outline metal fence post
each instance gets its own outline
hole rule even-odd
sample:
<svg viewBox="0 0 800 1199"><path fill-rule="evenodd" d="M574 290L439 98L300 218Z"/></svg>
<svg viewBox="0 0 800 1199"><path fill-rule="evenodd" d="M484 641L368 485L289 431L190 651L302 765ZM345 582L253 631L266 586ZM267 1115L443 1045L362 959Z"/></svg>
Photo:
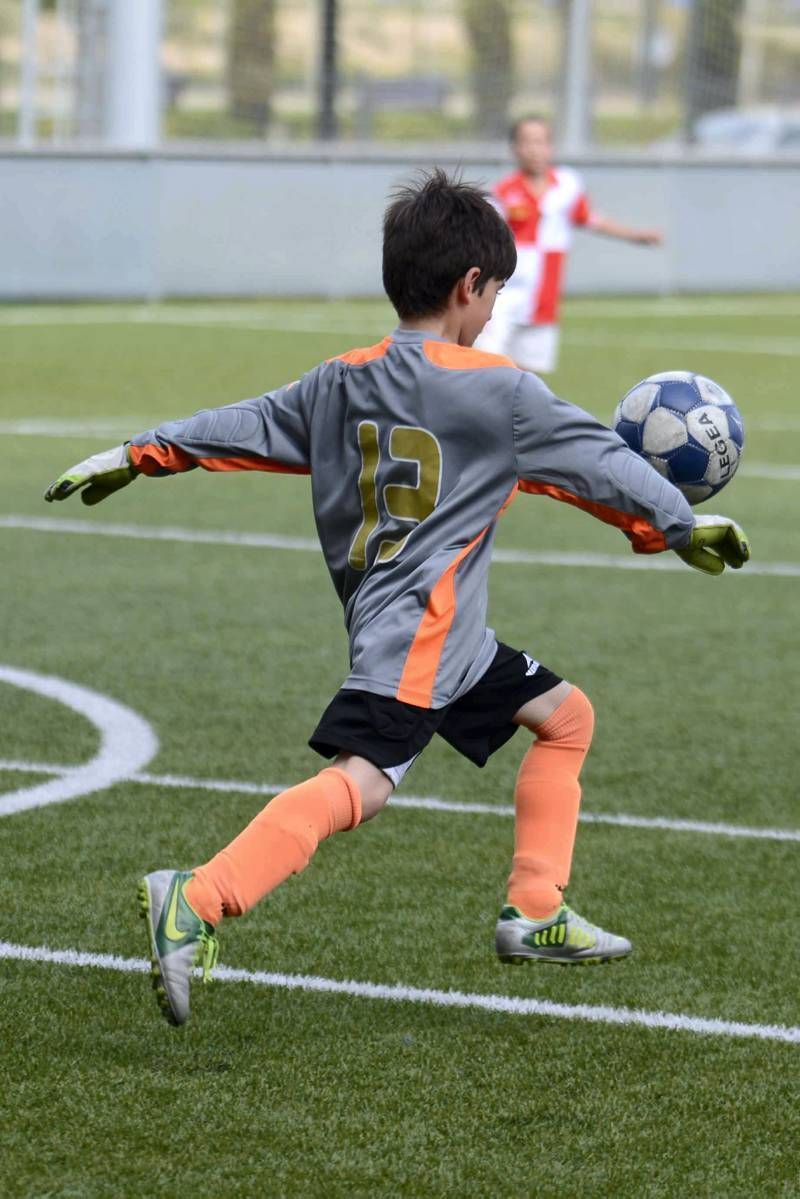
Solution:
<svg viewBox="0 0 800 1199"><path fill-rule="evenodd" d="M107 86L108 104L106 124L106 138L110 145L121 147L151 148L157 144L160 136L161 86L160 61L160 42L162 26L162 0L112 0L109 11Z"/></svg>
<svg viewBox="0 0 800 1199"><path fill-rule="evenodd" d="M21 145L32 146L36 139L38 64L37 40L39 9L39 0L23 0L22 12L20 77L17 128L17 140Z"/></svg>
<svg viewBox="0 0 800 1199"><path fill-rule="evenodd" d="M564 28L562 96L563 109L560 122L562 152L568 154L584 152L590 143L591 130L590 107L591 65L591 19L590 0L564 0Z"/></svg>

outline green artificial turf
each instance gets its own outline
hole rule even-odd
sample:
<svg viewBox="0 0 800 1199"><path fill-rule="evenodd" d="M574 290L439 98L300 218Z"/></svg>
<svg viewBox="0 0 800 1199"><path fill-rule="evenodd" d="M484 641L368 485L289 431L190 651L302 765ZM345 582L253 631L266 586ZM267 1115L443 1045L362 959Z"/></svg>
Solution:
<svg viewBox="0 0 800 1199"><path fill-rule="evenodd" d="M0 958L0 1038L4 1051L0 1193L11 1196L538 1196L792 1196L798 1194L798 1044L441 1007L227 982L195 990L193 1020L179 1032L162 1023L142 974ZM797 1027L798 842L586 823L579 830L570 896L579 910L635 941L632 959L599 969L503 968L494 957L491 938L512 850L510 816L391 807L374 822L325 846L305 874L288 882L247 918L222 926L222 962L244 969ZM161 743L149 773L267 784L294 783L319 767L305 740L348 667L341 615L319 553L1 528L0 664L62 678L124 703L151 723ZM797 830L797 577L629 571L497 562L492 568L490 620L500 635L579 684L594 701L598 731L583 775L585 812ZM43 487L71 463L161 419L258 393L391 326L385 304L246 303L0 309L0 515L314 537L307 480L256 474L139 481L99 508L41 503ZM739 476L709 507L739 518L753 538L754 563L799 563L797 481L760 475L757 467L800 464L794 339L800 296L569 303L556 390L608 420L619 397L638 379L659 369L699 369L729 387L744 413L748 450ZM141 959L145 940L135 910L135 880L146 870L201 861L234 835L266 801L259 795L126 782L76 800L0 817L0 941ZM36 766L80 764L99 750L97 730L61 703L0 682L0 793L44 782ZM618 532L552 501L521 496L500 523L501 549L627 555ZM420 759L399 794L508 806L524 741L521 733L479 772L438 741ZM19 421L106 423L110 434L10 434Z"/></svg>

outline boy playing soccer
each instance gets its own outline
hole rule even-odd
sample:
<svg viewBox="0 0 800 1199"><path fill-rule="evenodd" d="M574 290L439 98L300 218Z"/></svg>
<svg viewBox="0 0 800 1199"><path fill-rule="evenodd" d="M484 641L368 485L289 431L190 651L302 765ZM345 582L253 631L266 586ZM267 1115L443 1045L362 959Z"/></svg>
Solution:
<svg viewBox="0 0 800 1199"><path fill-rule="evenodd" d="M564 270L574 228L579 227L594 233L640 245L659 245L663 239L657 230L633 228L599 214L590 204L579 175L571 168L555 165L550 123L537 115L517 119L510 132L510 144L518 169L498 182L492 190L493 201L511 228L517 250L517 266L476 346L485 351L509 355L522 368L545 374L556 370L559 342L559 306Z"/></svg>
<svg viewBox="0 0 800 1199"><path fill-rule="evenodd" d="M163 476L195 468L310 473L315 516L325 560L345 610L351 672L321 718L309 744L333 764L274 798L227 847L194 871L162 870L146 875L139 885L140 906L147 918L156 995L166 1019L180 1025L188 1018L191 969L200 960L207 974L217 956L216 928L223 916L239 916L308 862L322 840L374 817L436 732L479 766L523 725L537 738L524 756L515 788L515 847L506 901L496 927L496 950L502 961L530 959L575 963L626 956L632 944L588 922L564 903L578 816L580 771L591 740L594 712L584 693L527 655L500 643L485 624L488 568L497 519L519 490L567 501L622 529L638 553L675 549L689 564L714 574L749 558L748 540L734 523L719 517L695 519L681 494L591 416L555 397L538 379L506 359L471 349L491 313L496 294L515 267L514 242L505 223L481 192L438 171L398 191L384 218L383 279L401 325L380 343L321 364L298 381L263 396L162 425L69 470L51 485L44 498L58 501L85 487L83 501L92 505L140 475Z"/></svg>

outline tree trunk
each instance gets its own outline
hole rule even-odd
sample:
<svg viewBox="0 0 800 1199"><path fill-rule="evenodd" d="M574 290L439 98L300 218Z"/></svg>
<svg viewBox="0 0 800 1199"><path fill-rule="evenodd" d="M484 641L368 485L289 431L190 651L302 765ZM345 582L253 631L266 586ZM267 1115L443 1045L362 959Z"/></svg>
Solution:
<svg viewBox="0 0 800 1199"><path fill-rule="evenodd" d="M691 141L694 123L704 112L736 105L741 46L739 24L742 8L742 0L695 0L690 22L686 62L686 130Z"/></svg>
<svg viewBox="0 0 800 1199"><path fill-rule="evenodd" d="M228 76L232 116L256 126L261 133L266 132L270 122L275 52L275 0L233 0L228 55Z"/></svg>
<svg viewBox="0 0 800 1199"><path fill-rule="evenodd" d="M513 52L511 36L511 0L461 0L463 18L471 46L472 60L472 82L476 130L482 136L491 139L506 136L508 121L508 110L513 88Z"/></svg>

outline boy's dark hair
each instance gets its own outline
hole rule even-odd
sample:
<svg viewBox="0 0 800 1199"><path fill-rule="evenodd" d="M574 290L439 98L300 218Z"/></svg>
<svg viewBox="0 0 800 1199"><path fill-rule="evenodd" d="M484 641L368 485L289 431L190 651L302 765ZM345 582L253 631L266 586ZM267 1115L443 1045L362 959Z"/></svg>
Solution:
<svg viewBox="0 0 800 1199"><path fill-rule="evenodd" d="M544 126L552 135L552 127L550 121L545 117L539 114L531 113L518 118L512 124L509 128L509 143L514 143L521 127L528 123L536 123Z"/></svg>
<svg viewBox="0 0 800 1199"><path fill-rule="evenodd" d="M516 249L508 226L481 190L437 169L422 174L418 181L396 188L385 214L383 228L383 285L400 319L413 319L437 314L445 308L452 289L471 267L481 267L476 289L481 292L490 279L507 280L516 267Z"/></svg>

